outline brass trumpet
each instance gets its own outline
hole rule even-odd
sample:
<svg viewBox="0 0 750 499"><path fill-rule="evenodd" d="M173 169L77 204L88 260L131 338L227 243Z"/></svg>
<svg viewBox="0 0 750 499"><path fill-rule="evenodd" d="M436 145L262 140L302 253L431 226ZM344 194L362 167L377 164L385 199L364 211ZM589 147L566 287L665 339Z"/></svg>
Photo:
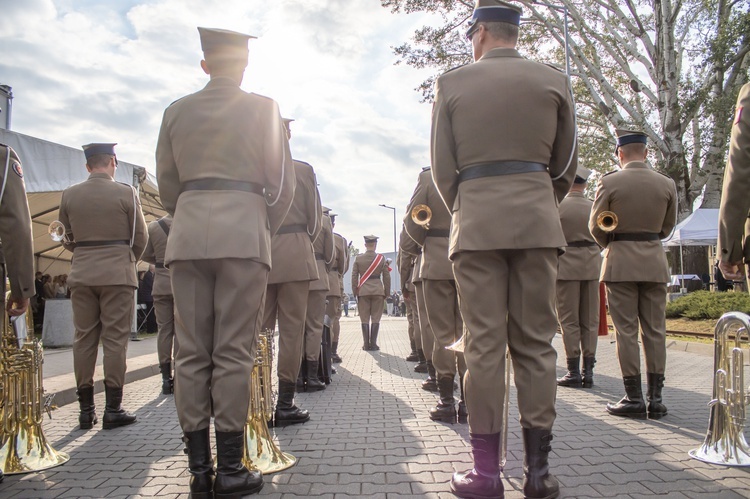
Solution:
<svg viewBox="0 0 750 499"><path fill-rule="evenodd" d="M67 235L65 225L57 219L49 224L48 229L48 233L53 241L67 243L71 243Z"/></svg>
<svg viewBox="0 0 750 499"><path fill-rule="evenodd" d="M431 219L432 215L432 211L428 205L421 204L414 207L411 212L411 218L414 223L425 228L425 229L429 229L429 223Z"/></svg>
<svg viewBox="0 0 750 499"><path fill-rule="evenodd" d="M750 404L750 397L747 393L744 376L744 359L750 343L750 316L739 312L730 312L723 315L717 322L715 329L714 379L713 398L709 403L710 410L708 430L703 445L690 451L689 455L695 459L713 464L725 466L750 466L750 447L743 433L746 420L746 406ZM734 339L730 339L730 333L734 334Z"/></svg>
<svg viewBox="0 0 750 499"><path fill-rule="evenodd" d="M268 421L272 419L274 411L274 398L271 384L272 380L272 368L274 347L272 330L264 330L259 334L257 351L255 361L251 376L251 399L245 429L243 463L248 469L261 471L264 475L281 471L294 466L297 460L292 454L282 452L273 440L268 427Z"/></svg>
<svg viewBox="0 0 750 499"><path fill-rule="evenodd" d="M41 343L32 337L25 337L24 326L33 334L33 324L28 313L15 319L13 328L9 328L7 315L3 313L2 335L0 343L0 468L6 474L18 474L43 470L63 464L69 460L69 456L63 452L56 451L48 442L43 432L42 423L45 410L51 418L50 407L52 397L44 394L42 369L43 355Z"/></svg>
<svg viewBox="0 0 750 499"><path fill-rule="evenodd" d="M599 229L605 232L611 232L615 230L618 224L618 217L614 212L610 211L602 211L597 217L597 225Z"/></svg>

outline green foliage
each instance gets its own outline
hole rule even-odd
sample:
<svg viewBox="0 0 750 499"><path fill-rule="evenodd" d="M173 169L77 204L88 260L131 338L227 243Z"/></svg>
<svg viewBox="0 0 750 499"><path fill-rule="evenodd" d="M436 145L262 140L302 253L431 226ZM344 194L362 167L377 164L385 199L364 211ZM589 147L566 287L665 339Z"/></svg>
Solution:
<svg viewBox="0 0 750 499"><path fill-rule="evenodd" d="M697 291L677 299L667 304L666 313L666 318L680 318L682 317L693 320L718 319L725 313L735 311L750 314L750 294L739 292L721 292Z"/></svg>

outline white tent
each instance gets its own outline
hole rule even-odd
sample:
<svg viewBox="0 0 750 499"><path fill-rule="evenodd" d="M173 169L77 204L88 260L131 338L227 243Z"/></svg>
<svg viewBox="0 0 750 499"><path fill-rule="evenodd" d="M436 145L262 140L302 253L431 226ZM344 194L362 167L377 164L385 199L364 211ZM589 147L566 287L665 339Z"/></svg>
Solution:
<svg viewBox="0 0 750 499"><path fill-rule="evenodd" d="M677 225L671 238L664 243L668 246L712 246L717 244L719 209L701 208L696 210L687 218Z"/></svg>
<svg viewBox="0 0 750 499"><path fill-rule="evenodd" d="M65 146L0 128L0 143L10 145L18 154L22 163L27 196L32 220L34 243L35 265L36 269L45 273L55 274L68 273L70 264L71 253L62 249L60 244L51 240L48 234L48 226L52 221L57 220L62 190L74 184L85 180L88 176L85 166L85 157L82 150ZM160 201L155 177L147 172L143 167L120 161L116 173L116 180L133 185L138 187L143 211L147 221L155 220L166 214Z"/></svg>

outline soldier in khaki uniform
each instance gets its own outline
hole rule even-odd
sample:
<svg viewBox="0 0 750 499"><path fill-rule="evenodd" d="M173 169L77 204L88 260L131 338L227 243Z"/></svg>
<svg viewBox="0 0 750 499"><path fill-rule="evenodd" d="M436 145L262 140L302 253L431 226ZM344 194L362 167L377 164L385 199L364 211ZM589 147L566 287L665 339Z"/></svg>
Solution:
<svg viewBox="0 0 750 499"><path fill-rule="evenodd" d="M617 416L659 419L667 414L667 409L661 401L666 359L666 316L667 283L670 279L666 255L660 240L670 235L675 225L677 209L676 185L672 179L655 171L645 163L647 156L647 138L642 132L627 130L617 130L617 154L622 170L605 174L599 181L589 223L589 229L596 240L605 250L600 280L605 282L610 313L616 330L617 351L623 378L626 394L617 404L607 404L607 412ZM647 370L648 408L644 402L641 385L640 357L638 344L639 322ZM612 212L617 216L618 222L614 231L606 232L599 227L598 220L600 214L606 211Z"/></svg>
<svg viewBox="0 0 750 499"><path fill-rule="evenodd" d="M577 165L574 108L569 80L566 75L546 65L526 60L515 50L521 13L519 7L497 0L478 0L467 34L472 43L475 63L442 74L436 82L432 122L432 174L436 185L452 216L449 252L454 265L462 315L468 330L464 354L468 371L464 381L475 468L466 474L456 473L450 485L457 496L502 496L498 459L503 418L505 351L508 346L514 368L525 453L523 492L528 497L556 497L560 486L549 472L548 456L555 417L556 375L556 352L551 343L555 332L556 316L554 307L558 249L565 245L557 204L569 190Z"/></svg>
<svg viewBox="0 0 750 499"><path fill-rule="evenodd" d="M337 351L340 332L341 302L343 283L343 275L348 271L349 265L349 247L345 238L336 232L333 233L335 253L335 257L328 273L329 285L327 296L326 315L331 319L331 331L332 339L331 350L332 362L337 363L343 362ZM337 215L329 212L332 228L335 228L335 219Z"/></svg>
<svg viewBox="0 0 750 499"><path fill-rule="evenodd" d="M322 208L317 187L316 177L312 166L305 162L294 160L294 172L296 179L296 189L291 207L281 227L272 240L272 254L273 266L269 275L264 314L264 330L273 330L278 317L279 340L277 370L279 382L278 397L273 424L279 426L303 423L310 419L308 411L299 409L294 403L294 393L303 354L308 297L311 282L318 280L319 274L312 243L322 230ZM287 137L291 139L290 120L286 120Z"/></svg>
<svg viewBox="0 0 750 499"><path fill-rule="evenodd" d="M304 340L304 356L307 370L304 374L301 370L297 382L297 387L310 391L324 390L326 386L318 377L319 358L321 354L321 341L322 341L326 301L329 286L328 277L328 271L332 264L335 257L335 252L331 222L328 215L330 208L322 207L323 215L321 221L322 229L313 243L314 254L318 270L318 279L311 282L308 295ZM303 385L300 387L300 379Z"/></svg>
<svg viewBox="0 0 750 499"><path fill-rule="evenodd" d="M149 239L143 255L141 259L155 265L155 273L152 293L158 330L157 339L157 352L162 380L162 394L173 394L173 383L172 368L173 352L176 348L174 329L174 301L171 284L170 271L164 264L168 237L172 222L172 218L169 214L153 222L148 225Z"/></svg>
<svg viewBox="0 0 750 499"><path fill-rule="evenodd" d="M573 186L559 207L562 227L566 240L565 252L559 259L556 294L557 298L557 313L562 332L567 361L568 373L557 380L558 386L591 388L593 384L593 372L598 336L599 314L599 277L601 266L600 248L587 228L593 202L585 197L584 193L591 171L579 165ZM583 378L580 369L581 351L583 351Z"/></svg>
<svg viewBox="0 0 750 499"><path fill-rule="evenodd" d="M2 296L4 308L9 317L17 317L27 312L31 298L35 293L33 259L33 241L31 221L26 195L21 162L15 151L9 146L0 143L0 262L3 284L9 279L11 292L9 300L5 303L5 292ZM5 478L0 468L0 483Z"/></svg>
<svg viewBox="0 0 750 499"><path fill-rule="evenodd" d="M364 237L366 252L357 256L352 267L351 281L353 293L357 297L363 337L363 350L370 351L375 351L379 350L377 343L380 322L384 309L385 297L390 294L390 274L384 257L376 252L378 236L368 235Z"/></svg>
<svg viewBox="0 0 750 499"><path fill-rule="evenodd" d="M422 247L422 254L420 276L423 282L425 309L434 339L432 360L436 373L436 382L440 397L438 405L430 411L430 418L437 421L455 423L457 419L465 423L468 419L463 393L459 402L459 410L457 414L454 396L454 379L458 368L459 377L462 386L466 369L463 354L457 353L446 348L456 342L463 334L463 322L459 311L458 298L452 266L448 256L448 250L451 216L434 185L429 166L419 174L417 185L408 206L404 222L404 229L415 242ZM413 210L417 210L424 205L430 210L431 216L428 225L421 225L415 222L412 216Z"/></svg>
<svg viewBox="0 0 750 499"><path fill-rule="evenodd" d="M171 269L176 315L177 354L175 365L175 404L187 447L191 497L229 496L256 493L262 486L261 473L247 470L242 464L245 425L250 401L250 380L257 339L263 317L263 304L271 261L271 237L278 230L291 205L295 187L294 168L284 127L275 100L239 89L248 59L248 35L217 29L199 28L204 56L200 66L211 77L206 87L173 103L165 111L156 150L157 176L161 200L173 219L164 262ZM208 425L213 414L216 433L217 473L215 484Z"/></svg>
<svg viewBox="0 0 750 499"><path fill-rule="evenodd" d="M743 269L743 257L745 265L750 264L750 83L746 83L739 92L732 129L728 161L725 171L719 217L719 266L726 279L739 280L743 278L743 270L748 279L748 291L750 291L750 268Z"/></svg>
<svg viewBox="0 0 750 499"><path fill-rule="evenodd" d="M134 291L137 287L136 263L145 249L148 236L137 193L132 186L114 181L117 162L113 144L90 144L83 146L89 178L64 190L61 197L59 219L66 228L65 248L73 253L69 282L75 327L74 352L74 369L80 408L79 422L82 429L91 429L97 422L94 403L94 373L99 342L103 344L106 403L102 428L109 429L134 423L137 418L121 408L126 367L126 357L134 304Z"/></svg>

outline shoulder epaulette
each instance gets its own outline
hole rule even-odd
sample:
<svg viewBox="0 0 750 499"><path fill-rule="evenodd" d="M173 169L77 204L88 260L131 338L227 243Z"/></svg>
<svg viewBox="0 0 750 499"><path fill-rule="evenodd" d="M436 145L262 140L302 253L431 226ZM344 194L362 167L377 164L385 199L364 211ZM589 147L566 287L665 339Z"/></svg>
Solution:
<svg viewBox="0 0 750 499"><path fill-rule="evenodd" d="M273 101L275 100L270 97L269 97L259 94L252 92L248 93L248 95L250 95L262 98L268 100Z"/></svg>
<svg viewBox="0 0 750 499"><path fill-rule="evenodd" d="M428 171L431 170L431 166L425 166L427 167L423 167L422 169L423 173L424 171Z"/></svg>
<svg viewBox="0 0 750 499"><path fill-rule="evenodd" d="M299 163L312 167L312 165L305 161L300 160L296 159L293 159L293 161Z"/></svg>
<svg viewBox="0 0 750 499"><path fill-rule="evenodd" d="M562 73L565 73L565 69L550 63L543 62L542 64L555 70Z"/></svg>
<svg viewBox="0 0 750 499"><path fill-rule="evenodd" d="M178 99L177 99L171 103L170 103L168 107L170 107L176 103L182 100L188 96L184 96Z"/></svg>
<svg viewBox="0 0 750 499"><path fill-rule="evenodd" d="M613 170L608 172L607 172L602 175L602 177L604 177L618 172L620 170Z"/></svg>
<svg viewBox="0 0 750 499"><path fill-rule="evenodd" d="M466 66L468 65L468 63L449 69L443 73L443 75L451 72Z"/></svg>
<svg viewBox="0 0 750 499"><path fill-rule="evenodd" d="M2 143L0 143L0 146L5 147L10 147L9 145Z"/></svg>

